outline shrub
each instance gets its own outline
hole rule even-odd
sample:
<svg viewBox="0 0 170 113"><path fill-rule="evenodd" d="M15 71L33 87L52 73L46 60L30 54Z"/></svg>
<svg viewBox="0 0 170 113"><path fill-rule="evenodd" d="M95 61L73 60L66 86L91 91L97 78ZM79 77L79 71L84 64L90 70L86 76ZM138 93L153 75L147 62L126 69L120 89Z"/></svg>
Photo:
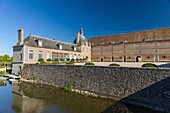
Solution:
<svg viewBox="0 0 170 113"><path fill-rule="evenodd" d="M64 61L64 59L62 58L60 58L60 61Z"/></svg>
<svg viewBox="0 0 170 113"><path fill-rule="evenodd" d="M71 62L74 62L74 59L71 59Z"/></svg>
<svg viewBox="0 0 170 113"><path fill-rule="evenodd" d="M54 61L58 62L59 60L57 58L52 61Z"/></svg>
<svg viewBox="0 0 170 113"><path fill-rule="evenodd" d="M52 61L49 57L47 60L48 61L50 61L48 62Z"/></svg>
<svg viewBox="0 0 170 113"><path fill-rule="evenodd" d="M87 58L83 58L83 61L87 60L85 59Z"/></svg>
<svg viewBox="0 0 170 113"><path fill-rule="evenodd" d="M156 64L148 63L144 64L143 63L142 67L158 67Z"/></svg>
<svg viewBox="0 0 170 113"><path fill-rule="evenodd" d="M67 58L66 61L70 61L70 58Z"/></svg>
<svg viewBox="0 0 170 113"><path fill-rule="evenodd" d="M73 88L72 84L68 82L68 83L65 84L64 89L66 91L71 91Z"/></svg>
<svg viewBox="0 0 170 113"><path fill-rule="evenodd" d="M74 65L74 62L66 62L67 65Z"/></svg>
<svg viewBox="0 0 170 113"><path fill-rule="evenodd" d="M38 61L40 64L46 64L46 63L43 58L39 58Z"/></svg>
<svg viewBox="0 0 170 113"><path fill-rule="evenodd" d="M94 63L90 62L86 62L85 65L96 65Z"/></svg>
<svg viewBox="0 0 170 113"><path fill-rule="evenodd" d="M40 64L46 64L46 62L44 61L40 61Z"/></svg>
<svg viewBox="0 0 170 113"><path fill-rule="evenodd" d="M121 66L118 64L113 63L108 66Z"/></svg>
<svg viewBox="0 0 170 113"><path fill-rule="evenodd" d="M39 62L44 62L44 59L43 58L39 58L38 61Z"/></svg>

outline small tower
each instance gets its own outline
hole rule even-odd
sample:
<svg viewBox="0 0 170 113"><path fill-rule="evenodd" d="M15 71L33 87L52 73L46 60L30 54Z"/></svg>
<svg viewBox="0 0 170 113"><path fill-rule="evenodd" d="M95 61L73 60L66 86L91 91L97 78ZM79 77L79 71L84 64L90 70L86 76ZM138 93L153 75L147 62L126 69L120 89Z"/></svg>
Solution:
<svg viewBox="0 0 170 113"><path fill-rule="evenodd" d="M80 33L78 31L76 34L76 44L79 45L80 38L78 37L80 37Z"/></svg>
<svg viewBox="0 0 170 113"><path fill-rule="evenodd" d="M84 36L84 32L82 26L80 29L80 35Z"/></svg>
<svg viewBox="0 0 170 113"><path fill-rule="evenodd" d="M24 29L19 29L18 32L18 41L17 45L22 45L23 44L24 34Z"/></svg>

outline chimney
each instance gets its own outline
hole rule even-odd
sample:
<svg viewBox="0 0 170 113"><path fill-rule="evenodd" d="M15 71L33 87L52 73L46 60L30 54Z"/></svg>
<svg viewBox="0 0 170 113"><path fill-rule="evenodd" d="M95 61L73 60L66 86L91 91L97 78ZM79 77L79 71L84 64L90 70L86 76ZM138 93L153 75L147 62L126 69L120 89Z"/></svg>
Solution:
<svg viewBox="0 0 170 113"><path fill-rule="evenodd" d="M78 46L80 39L79 38L80 34L78 31L76 34L76 43Z"/></svg>
<svg viewBox="0 0 170 113"><path fill-rule="evenodd" d="M19 29L18 32L18 43L16 44L21 45L23 44L24 34L24 29Z"/></svg>

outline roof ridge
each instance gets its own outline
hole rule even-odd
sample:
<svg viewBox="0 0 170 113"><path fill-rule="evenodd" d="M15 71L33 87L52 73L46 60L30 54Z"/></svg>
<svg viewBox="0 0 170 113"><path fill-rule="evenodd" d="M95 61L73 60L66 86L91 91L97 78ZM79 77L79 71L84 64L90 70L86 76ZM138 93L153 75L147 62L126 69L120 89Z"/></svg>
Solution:
<svg viewBox="0 0 170 113"><path fill-rule="evenodd" d="M66 44L73 45L77 45L72 43L62 41L56 40L54 40L50 38L40 36L34 35L30 35L38 38L40 38L48 40L57 42Z"/></svg>
<svg viewBox="0 0 170 113"><path fill-rule="evenodd" d="M119 35L127 35L140 32L152 31L161 30L170 29L170 27L165 27L167 28L157 28L144 30L139 30L133 31L122 33L114 34L104 35L91 37L90 36L89 40L95 38L103 37L107 37Z"/></svg>

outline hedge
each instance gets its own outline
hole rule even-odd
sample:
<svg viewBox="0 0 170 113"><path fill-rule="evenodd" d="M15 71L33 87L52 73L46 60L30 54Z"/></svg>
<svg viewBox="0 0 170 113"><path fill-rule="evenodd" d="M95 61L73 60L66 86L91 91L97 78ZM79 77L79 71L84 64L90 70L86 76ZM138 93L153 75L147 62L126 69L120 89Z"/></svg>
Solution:
<svg viewBox="0 0 170 113"><path fill-rule="evenodd" d="M86 62L85 65L96 65L94 63L90 62Z"/></svg>
<svg viewBox="0 0 170 113"><path fill-rule="evenodd" d="M146 63L141 66L143 67L159 67L155 64L150 63Z"/></svg>
<svg viewBox="0 0 170 113"><path fill-rule="evenodd" d="M121 66L119 64L111 63L113 64L109 64L109 66Z"/></svg>

